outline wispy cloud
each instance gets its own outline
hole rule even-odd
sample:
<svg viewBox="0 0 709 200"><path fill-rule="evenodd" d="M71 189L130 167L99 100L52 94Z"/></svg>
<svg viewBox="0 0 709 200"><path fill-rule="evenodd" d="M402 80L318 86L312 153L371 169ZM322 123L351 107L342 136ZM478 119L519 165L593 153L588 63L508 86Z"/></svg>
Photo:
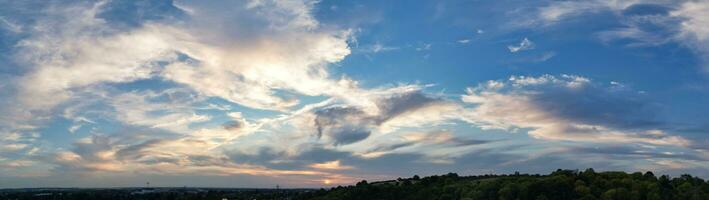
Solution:
<svg viewBox="0 0 709 200"><path fill-rule="evenodd" d="M705 47L709 37L709 32L703 25L709 18L706 13L709 8L709 3L701 1L648 1L644 0L634 1L554 1L536 9L536 16L520 23L524 28L539 25L551 26L575 18L580 18L594 13L611 12L624 27L600 31L598 35L602 41L607 42L622 39L629 39L634 40L627 45L633 47L655 46L673 42L681 44L695 51L704 62L709 62L709 52ZM640 9L651 7L655 9L645 9L647 13L635 13Z"/></svg>
<svg viewBox="0 0 709 200"><path fill-rule="evenodd" d="M367 53L377 53L391 51L397 50L401 49L399 47L391 46L387 46L380 43L376 43L374 44L359 48L358 50Z"/></svg>
<svg viewBox="0 0 709 200"><path fill-rule="evenodd" d="M552 51L548 51L550 52L546 52L539 56L531 60L534 62L543 62L548 60L551 59L557 55L557 53Z"/></svg>
<svg viewBox="0 0 709 200"><path fill-rule="evenodd" d="M414 49L417 51L426 51L431 49L433 45L432 43L424 43L422 44L421 44L417 47Z"/></svg>
<svg viewBox="0 0 709 200"><path fill-rule="evenodd" d="M1 27L14 33L18 33L22 32L23 27L19 24L9 21L5 18L4 17L0 17L0 27Z"/></svg>
<svg viewBox="0 0 709 200"><path fill-rule="evenodd" d="M516 52L534 49L535 45L532 41L525 37L522 40L518 45L511 45L507 46L508 50L512 53L516 53Z"/></svg>

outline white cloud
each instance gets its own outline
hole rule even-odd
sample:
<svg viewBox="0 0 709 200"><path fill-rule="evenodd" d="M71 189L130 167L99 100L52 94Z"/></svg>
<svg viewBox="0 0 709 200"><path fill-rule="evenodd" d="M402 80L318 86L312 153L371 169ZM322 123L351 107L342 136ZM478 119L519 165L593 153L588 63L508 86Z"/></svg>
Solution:
<svg viewBox="0 0 709 200"><path fill-rule="evenodd" d="M566 17L577 15L587 12L595 11L605 5L599 1L561 1L563 2L553 3L548 6L540 8L539 13L539 17L546 23L553 23L557 22Z"/></svg>
<svg viewBox="0 0 709 200"><path fill-rule="evenodd" d="M678 17L685 18L686 20L682 22L681 26L682 34L687 37L693 37L701 41L705 41L709 40L709 27L705 26L709 21L709 2L687 2L682 4L680 8L672 12L671 15Z"/></svg>
<svg viewBox="0 0 709 200"><path fill-rule="evenodd" d="M351 166L341 165L340 160L336 160L327 162L319 163L315 163L310 165L310 167L317 169L330 170L346 170L355 168Z"/></svg>
<svg viewBox="0 0 709 200"><path fill-rule="evenodd" d="M696 50L702 57L705 62L709 62L709 29L706 24L709 23L709 2L703 1L699 1L695 2L692 1L683 3L677 10L672 11L670 15L676 17L683 19L680 25L680 32L678 36L683 42L686 45ZM709 65L705 65L705 70L709 70Z"/></svg>
<svg viewBox="0 0 709 200"><path fill-rule="evenodd" d="M82 124L75 124L71 126L68 129L68 130L70 133L74 133L82 127Z"/></svg>
<svg viewBox="0 0 709 200"><path fill-rule="evenodd" d="M518 45L510 45L507 47L510 52L515 53L521 51L529 50L534 49L535 44L532 41L525 37Z"/></svg>
<svg viewBox="0 0 709 200"><path fill-rule="evenodd" d="M148 27L144 29L108 37L98 37L93 35L94 33L66 33L66 35L55 35L52 29L45 33L41 33L33 39L20 41L21 55L34 70L22 78L21 85L20 100L31 109L37 109L50 108L71 97L71 89L78 88L100 83L125 82L148 78L157 70L159 61L168 61L174 59L176 55L170 51L168 42L163 34L157 34L157 27ZM66 27L70 29L83 29L87 27Z"/></svg>
<svg viewBox="0 0 709 200"><path fill-rule="evenodd" d="M141 92L130 92L117 95L110 98L111 100L110 104L114 107L117 119L127 124L131 125L148 126L146 127L165 129L180 133L190 133L191 129L187 128L191 123L202 122L210 120L210 116L196 114L193 108L194 104L197 100L187 91L176 89L170 89L157 93L151 91ZM161 98L169 99L166 101L156 101Z"/></svg>
<svg viewBox="0 0 709 200"><path fill-rule="evenodd" d="M29 37L18 44L21 50L17 55L31 71L20 79L21 87L18 98L29 109L49 109L69 99L73 93L98 84L130 82L157 76L189 86L204 95L218 97L253 108L282 110L297 104L297 99L282 96L279 91L293 92L308 95L340 95L346 93L337 80L330 79L327 64L339 61L351 52L346 42L350 31L322 30L310 14L314 1L253 1L247 4L235 3L225 6L218 6L207 3L179 2L180 8L190 10L191 16L185 22L171 23L149 23L130 30L117 30L104 20L96 17L103 9L104 3L61 6L53 8L46 19L41 19L35 24ZM234 8L244 13L235 16ZM57 19L71 19L69 24ZM189 60L182 60L179 55L188 56ZM232 32L237 29L250 31Z"/></svg>
<svg viewBox="0 0 709 200"><path fill-rule="evenodd" d="M2 158L7 154L18 154L22 155L24 154L28 154L36 147L35 142L40 136L37 132L23 131L7 131L0 129L0 163L4 160Z"/></svg>
<svg viewBox="0 0 709 200"><path fill-rule="evenodd" d="M376 53L383 52L392 51L400 49L399 47L389 46L384 45L378 42L377 43L361 48L361 51L368 53Z"/></svg>
<svg viewBox="0 0 709 200"><path fill-rule="evenodd" d="M672 37L667 37L663 35L658 34L642 30L635 25L630 25L630 27L622 28L611 30L603 31L598 33L600 40L606 43L616 40L623 39L631 39L635 40L635 41L625 46L632 47L655 46L663 44L672 41Z"/></svg>
<svg viewBox="0 0 709 200"><path fill-rule="evenodd" d="M477 105L467 113L467 120L485 129L494 129L515 130L521 128L528 129L531 136L539 139L609 143L643 143L657 145L673 145L686 147L691 143L682 137L671 135L653 128L658 123L652 118L654 111L651 105L635 99L635 94L631 91L607 88L594 84L588 79L583 77L566 75L559 77L546 75L538 77L511 77L507 82L499 82L495 81L477 87L469 88L467 94L462 97L463 102Z"/></svg>

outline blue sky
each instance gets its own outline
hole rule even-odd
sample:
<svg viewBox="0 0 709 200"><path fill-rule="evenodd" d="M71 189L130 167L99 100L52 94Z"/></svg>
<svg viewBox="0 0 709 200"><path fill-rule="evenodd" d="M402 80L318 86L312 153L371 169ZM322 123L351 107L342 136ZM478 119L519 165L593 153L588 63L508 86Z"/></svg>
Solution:
<svg viewBox="0 0 709 200"><path fill-rule="evenodd" d="M456 172L463 175L490 173L547 173L558 168L637 171L653 171L657 174L709 176L709 119L706 115L709 88L709 1L474 1L375 1L297 0L275 1L0 1L0 126L0 187L112 187L139 186L149 181L156 186L261 187L328 187L360 181Z"/></svg>

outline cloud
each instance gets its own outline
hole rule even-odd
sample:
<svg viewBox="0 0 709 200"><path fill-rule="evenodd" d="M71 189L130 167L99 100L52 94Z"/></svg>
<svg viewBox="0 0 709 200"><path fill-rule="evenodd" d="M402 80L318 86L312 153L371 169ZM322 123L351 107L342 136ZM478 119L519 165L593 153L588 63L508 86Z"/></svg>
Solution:
<svg viewBox="0 0 709 200"><path fill-rule="evenodd" d="M705 11L709 10L709 3L705 2L684 2L680 8L671 12L671 15L685 19L681 25L682 34L688 37L693 37L700 41L704 41L709 39L709 28L701 25L708 23L706 22L709 21L709 14Z"/></svg>
<svg viewBox="0 0 709 200"><path fill-rule="evenodd" d="M434 132L418 133L413 133L402 135L408 141L414 142L418 144L449 144L454 146L458 146L475 145L488 143L489 141L469 139L465 139L454 136L451 132L447 131L438 131Z"/></svg>
<svg viewBox="0 0 709 200"><path fill-rule="evenodd" d="M590 14L595 14L607 11L618 12L631 7L635 5L650 4L665 5L667 1L641 0L619 1L598 0L580 1L568 1L550 1L544 2L544 5L534 8L531 13L522 13L526 15L531 15L534 17L526 17L519 22L515 22L519 25L531 27L540 25L545 26L555 25L569 19Z"/></svg>
<svg viewBox="0 0 709 200"><path fill-rule="evenodd" d="M661 130L664 125L662 121L656 117L660 111L657 106L643 99L643 97L630 89L596 84L584 77L569 75L563 75L559 77L548 75L537 77L514 76L505 81L491 81L476 87L468 88L467 94L462 96L462 100L475 106L468 115L470 122L476 124L485 129L497 129L514 130L518 128L528 129L531 136L539 139L609 143L644 143L656 145L665 145L688 146L691 142L681 137L668 134Z"/></svg>
<svg viewBox="0 0 709 200"><path fill-rule="evenodd" d="M22 32L22 28L23 28L21 25L14 22L12 22L8 20L3 17L0 17L0 27L4 28L5 29L14 33L18 33Z"/></svg>
<svg viewBox="0 0 709 200"><path fill-rule="evenodd" d="M518 45L514 46L515 45L510 45L507 47L508 49L511 53L515 53L519 51L522 51L534 49L534 43L527 38L525 37Z"/></svg>
<svg viewBox="0 0 709 200"><path fill-rule="evenodd" d="M704 24L709 23L709 2L701 1L694 2L690 1L682 4L678 9L674 10L669 15L675 17L682 19L682 21L679 25L679 30L678 37L682 40L684 44L692 48L697 51L705 62L709 62L709 47L709 29ZM705 69L709 69L706 66Z"/></svg>
<svg viewBox="0 0 709 200"><path fill-rule="evenodd" d="M188 133L192 131L187 127L193 123L208 121L211 117L207 115L197 115L193 109L195 103L199 101L199 97L195 97L191 92L179 89L169 89L156 93L151 91L139 92L130 92L117 95L111 98L110 103L116 112L115 118L129 125L134 125L147 126L153 128L160 128L180 133ZM163 101L159 100L167 99Z"/></svg>
<svg viewBox="0 0 709 200"><path fill-rule="evenodd" d="M432 115L428 115L418 111L423 111L427 108L433 108L437 106L443 106L448 104L444 100L429 96L419 91L415 90L398 93L392 93L385 96L375 97L375 106L369 108L346 106L339 106L320 108L313 111L313 122L318 138L325 136L329 137L336 145L349 144L363 140L370 136L375 129L380 128L384 128L384 130L390 130L397 126L407 126L405 122L397 121L397 118L405 118L410 114L414 115L431 116L435 116L440 113L432 113ZM414 126L415 121L409 120L408 122L409 126ZM436 119L420 122L424 123L437 120ZM395 124L386 124L391 121Z"/></svg>
<svg viewBox="0 0 709 200"><path fill-rule="evenodd" d="M36 7L32 4L13 4L9 9L24 15L1 19L5 26L17 19L23 19L23 37L17 41L11 57L20 65L18 74L10 74L2 85L4 102L3 111L12 111L2 119L3 128L8 127L9 131L17 131L26 127L34 128L51 119L62 116L74 122L68 129L73 132L85 125L83 119L102 120L98 123L110 123L116 120L126 129L145 128L181 134L183 138L173 138L169 141L156 140L152 143L140 143L153 138L130 138L136 141L125 141L128 136L97 137L81 140L75 144L76 149L47 162L71 169L75 166L98 170L135 169L122 164L138 163L159 165L163 163L193 163L197 161L184 162L191 156L201 157L219 155L212 150L254 130L260 124L253 124L242 118L235 117L224 126L202 127L192 125L212 121L212 115L200 114L194 108L203 104L210 98L216 98L250 108L287 112L293 106L299 103L298 96L328 96L347 102L368 103L350 96L368 92L359 88L356 82L345 77L331 78L328 64L340 61L351 52L347 43L351 31L321 27L311 14L315 1L294 1L189 2L180 1L159 10L170 10L163 13L148 12L153 7L104 1L94 2L70 2ZM142 87L140 81L158 82L158 88L125 91L125 87ZM175 151L190 146L211 150L196 155ZM122 147L145 144L135 151L146 155L128 156ZM18 150L32 146L18 143L4 146ZM120 10L135 6L136 13L146 12L146 15L126 13ZM126 162L112 157L119 150Z"/></svg>
<svg viewBox="0 0 709 200"><path fill-rule="evenodd" d="M417 51L426 51L431 49L433 44L429 43L424 43L422 44L421 44L417 47L414 49Z"/></svg>
<svg viewBox="0 0 709 200"><path fill-rule="evenodd" d="M622 26L608 30L604 30L597 33L598 37L604 42L619 41L623 39L632 39L626 46L635 47L641 47L662 45L671 42L679 43L695 51L702 61L707 62L709 58L709 50L705 49L709 36L709 31L703 26L709 19L706 13L709 9L709 3L702 1L662 1L644 0L622 1L610 1L595 0L591 1L554 1L538 8L535 12L536 17L517 23L525 27L531 27L539 25L551 26L572 19L604 12L612 14Z"/></svg>
<svg viewBox="0 0 709 200"><path fill-rule="evenodd" d="M125 133L110 135L96 134L73 143L73 148L68 151L61 151L54 153L44 161L56 166L51 170L73 174L131 174L135 173L142 174L155 174L159 175L182 174L219 175L219 176L244 174L262 176L289 176L293 175L318 176L328 175L326 173L310 170L284 169L274 169L241 161L237 164L223 154L219 143L197 135L193 136L188 136L157 132L142 132L136 131L136 133Z"/></svg>
<svg viewBox="0 0 709 200"><path fill-rule="evenodd" d="M608 156L613 156L619 159L675 159L691 161L709 161L709 157L698 155L692 152L684 153L686 152L673 152L669 150L665 151L659 150L654 148L638 146L619 146L608 145L601 147L574 147L569 149L569 153L588 154L598 154Z"/></svg>
<svg viewBox="0 0 709 200"><path fill-rule="evenodd" d="M457 135L450 131L446 130L434 130L436 131L414 132L405 132L396 134L397 137L389 137L383 136L376 138L376 142L366 147L364 147L365 151L359 151L354 153L365 158L374 158L389 154L402 153L418 153L424 155L432 160L441 160L458 155L461 153L469 151L469 147L488 144L495 141L482 140L469 138L465 134Z"/></svg>
<svg viewBox="0 0 709 200"><path fill-rule="evenodd" d="M328 162L311 164L310 167L317 169L330 170L344 170L353 169L353 167L351 166L345 166L340 164L340 160L336 160Z"/></svg>
<svg viewBox="0 0 709 200"><path fill-rule="evenodd" d="M12 132L0 130L0 160L1 162L3 157L22 157L23 155L32 154L32 151L35 151L36 145L34 144L41 135L35 132L25 131L18 131Z"/></svg>
<svg viewBox="0 0 709 200"><path fill-rule="evenodd" d="M359 49L359 51L361 51L367 53L375 53L391 51L397 50L401 49L399 47L391 46L387 46L377 42L378 43L372 44L374 45L369 45Z"/></svg>
<svg viewBox="0 0 709 200"><path fill-rule="evenodd" d="M543 62L548 60L556 56L556 52L550 51L551 52L546 52L537 57L532 59L533 62Z"/></svg>
<svg viewBox="0 0 709 200"><path fill-rule="evenodd" d="M565 18L589 12L597 12L602 8L613 6L618 6L618 5L609 1L562 1L552 3L547 6L539 8L538 17L542 19L544 23L555 23Z"/></svg>
<svg viewBox="0 0 709 200"><path fill-rule="evenodd" d="M38 19L28 37L18 42L18 52L16 56L29 71L19 79L18 99L27 109L34 110L50 109L70 99L74 93L97 85L111 83L125 83L157 77L188 86L203 95L219 97L235 103L259 109L282 110L297 104L298 100L277 94L283 91L315 96L324 94L336 96L348 89L328 77L327 64L339 61L351 52L346 42L349 32L345 30L322 30L310 14L314 2L308 1L254 1L217 5L210 2L179 2L181 10L189 8L190 12L184 13L188 17L161 21L144 21L139 26L112 27L114 22L101 17L115 7L107 6L105 2L58 5L46 10L48 17ZM57 19L72 19L70 24Z"/></svg>
<svg viewBox="0 0 709 200"><path fill-rule="evenodd" d="M48 109L72 97L71 89L84 87L99 83L128 82L151 77L158 67L157 62L167 61L174 58L175 54L171 53L165 38L156 33L155 27L147 27L142 30L128 32L120 35L104 37L93 35L98 33L70 33L74 31L90 28L92 24L101 24L99 20L90 18L83 20L91 21L89 25L83 24L77 27L53 27L57 29L65 29L66 33L56 33L51 30L36 34L36 39L27 39L20 42L22 60L33 68L31 72L22 77L19 98L21 103L31 109ZM123 51L130 48L132 51Z"/></svg>
<svg viewBox="0 0 709 200"><path fill-rule="evenodd" d="M330 137L334 140L334 144L336 145L353 143L367 138L372 133L368 126L369 126L373 123L364 112L356 108L338 107L334 107L316 111L315 113L316 117L314 121L319 139L324 134Z"/></svg>
<svg viewBox="0 0 709 200"><path fill-rule="evenodd" d="M38 119L62 116L74 122L69 128L72 133L90 121L97 120L102 123L120 122L121 132L106 135L98 130L91 130L92 136L78 140L70 150L62 150L42 161L54 166L56 171L99 173L107 172L122 173L137 171L156 173L255 174L271 172L275 175L284 174L319 174L312 171L271 170L262 166L241 165L223 161L221 148L235 139L256 130L261 123L254 124L235 113L229 113L230 121L225 122L226 126L195 126L195 124L211 122L212 116L195 109L203 104L222 111L226 108L212 106L207 101L213 97L250 108L287 112L293 106L299 104L298 95L315 96L331 96L345 102L359 101L349 95L367 92L357 87L356 82L345 77L331 78L328 64L342 60L350 52L347 42L351 31L321 27L311 14L315 1L298 1L178 2L173 5L164 5L169 12L131 16L119 16L126 7L136 6L137 13L153 8L102 1L98 2L75 2L39 7L39 13L30 13L34 20L23 24L26 36L18 41L13 56L22 68L22 72L8 78L12 83L3 83L0 87L9 88L13 97L2 96L18 108L13 116L28 116L17 120L19 124L30 122L33 118ZM15 142L3 146L14 150L30 151L33 145ZM158 88L142 89L140 81L158 82ZM140 87L128 92L123 88ZM3 22L11 22L15 19L3 18ZM13 9L26 9L18 4Z"/></svg>
<svg viewBox="0 0 709 200"><path fill-rule="evenodd" d="M525 131L538 139L603 143L636 143L673 146L697 146L674 134L657 116L657 107L632 90L617 84L606 86L578 76L515 77L506 81L490 81L485 85L471 88L461 101L425 91L430 85L411 84L366 88L332 67L355 50L377 53L399 49L378 43L362 48L350 48L354 31L321 24L314 16L316 1L306 0L264 1L181 1L150 4L111 1L46 3L42 5L17 3L7 7L14 15L0 17L0 30L13 32L12 51L7 56L12 58L12 73L1 74L0 112L9 113L0 117L0 166L23 168L29 165L55 174L146 175L192 175L277 177L298 184L321 185L320 179L340 183L363 178L381 178L380 174L402 174L401 169L390 167L395 162L408 170L430 173L440 169L462 170L465 166L502 167L555 161L553 156L513 163L527 156L481 150L498 140L476 140L477 128L469 133L447 128L464 121L486 129ZM40 139L43 134L63 134L64 129L75 134L65 136L79 139L63 148L44 145L50 137ZM508 46L510 53L533 49L535 44L525 37L519 44ZM53 120L70 123L58 131L38 133ZM558 21L575 14L562 10L547 16ZM421 43L404 47L419 51L431 50L432 44ZM543 61L555 56L549 51L537 59ZM623 33L607 33L610 42ZM673 15L679 18L692 18L682 12ZM702 31L687 28L688 34ZM690 157L661 157L674 160ZM625 37L638 37L630 31Z"/></svg>

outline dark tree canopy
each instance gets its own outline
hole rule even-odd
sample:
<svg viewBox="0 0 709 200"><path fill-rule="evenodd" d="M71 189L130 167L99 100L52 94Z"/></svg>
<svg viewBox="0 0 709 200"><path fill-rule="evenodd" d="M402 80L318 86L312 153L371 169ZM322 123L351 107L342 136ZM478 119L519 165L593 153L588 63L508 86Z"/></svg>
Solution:
<svg viewBox="0 0 709 200"><path fill-rule="evenodd" d="M657 200L661 199L702 200L709 200L709 183L700 178L688 175L672 178L665 175L657 177L651 172L642 173L606 172L597 173L592 168L583 171L559 169L548 175L535 175L515 173L510 175L459 176L455 173L439 176L433 176L421 178L417 176L411 178L369 183L362 181L355 186L339 187L328 190L305 193L298 198L303 199L327 200L336 199L406 199L439 200L455 199L466 200L488 199L511 200L564 200L571 199L594 200Z"/></svg>

